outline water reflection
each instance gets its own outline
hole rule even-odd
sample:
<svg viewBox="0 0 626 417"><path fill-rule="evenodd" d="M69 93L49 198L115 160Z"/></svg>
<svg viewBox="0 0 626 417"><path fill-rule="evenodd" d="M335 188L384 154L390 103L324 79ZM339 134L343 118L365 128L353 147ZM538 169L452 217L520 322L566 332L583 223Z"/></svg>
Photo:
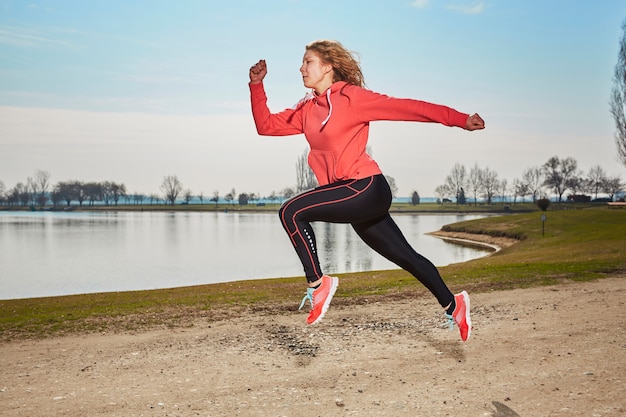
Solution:
<svg viewBox="0 0 626 417"><path fill-rule="evenodd" d="M18 298L83 293L161 288L260 278L302 276L302 268L275 214L267 213L158 213L154 212L132 213L115 212L93 213L42 213L0 212L0 299ZM320 259L325 273L336 273L398 268L363 243L349 225L318 223L313 225L316 235ZM438 230L444 224L480 217L475 215L399 215L394 218L411 244L421 253L439 266L468 260L486 253L475 249L457 246L426 235L430 231Z"/></svg>

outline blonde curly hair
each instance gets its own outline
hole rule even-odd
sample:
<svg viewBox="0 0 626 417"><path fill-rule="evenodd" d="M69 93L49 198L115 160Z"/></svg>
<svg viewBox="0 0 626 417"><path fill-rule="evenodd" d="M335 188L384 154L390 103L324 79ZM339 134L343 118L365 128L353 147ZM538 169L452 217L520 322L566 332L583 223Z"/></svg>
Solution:
<svg viewBox="0 0 626 417"><path fill-rule="evenodd" d="M310 43L305 47L306 51L311 51L315 52L324 64L329 64L333 67L334 75L333 82L341 81L361 87L365 86L364 79L360 65L358 54L345 48L340 42L331 40L318 40Z"/></svg>

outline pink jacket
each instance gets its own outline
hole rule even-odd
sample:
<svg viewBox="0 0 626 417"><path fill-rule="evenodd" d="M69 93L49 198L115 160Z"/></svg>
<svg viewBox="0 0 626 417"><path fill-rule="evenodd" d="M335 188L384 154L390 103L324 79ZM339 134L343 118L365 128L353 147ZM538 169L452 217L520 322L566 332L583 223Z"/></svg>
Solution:
<svg viewBox="0 0 626 417"><path fill-rule="evenodd" d="M370 122L378 120L401 121L436 122L448 126L465 127L468 116L448 107L411 99L394 98L343 82L335 82L324 95L310 94L291 109L286 109L278 113L272 114L267 105L267 97L262 83L250 84L252 111L258 134L269 136L280 136L304 134L310 146L308 161L320 185L324 185L346 179L360 179L381 173L379 166L366 152Z"/></svg>

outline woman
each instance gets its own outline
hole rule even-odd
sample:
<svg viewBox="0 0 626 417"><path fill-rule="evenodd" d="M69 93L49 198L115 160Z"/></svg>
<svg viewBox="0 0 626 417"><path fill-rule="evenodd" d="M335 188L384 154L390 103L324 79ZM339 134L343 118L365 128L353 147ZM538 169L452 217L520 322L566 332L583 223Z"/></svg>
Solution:
<svg viewBox="0 0 626 417"><path fill-rule="evenodd" d="M306 45L301 71L304 86L313 90L293 108L272 114L268 108L263 80L267 73L266 61L261 60L249 69L252 112L259 135L279 136L304 134L310 146L308 162L318 181L319 187L305 192L284 203L279 212L281 221L302 263L309 287L300 307L308 300L312 306L306 323L314 324L323 317L337 288L338 279L323 274L318 258L315 238L310 222L319 221L350 224L363 241L380 254L409 272L430 290L444 309L451 326L456 323L460 330L462 340L466 341L471 335L470 303L468 293L452 294L431 262L416 252L408 243L388 212L392 197L389 186L378 165L366 152L370 121L382 120L432 122L473 130L484 129L484 122L478 114L470 116L447 107L410 99L394 98L366 90L359 62L340 42L323 40Z"/></svg>

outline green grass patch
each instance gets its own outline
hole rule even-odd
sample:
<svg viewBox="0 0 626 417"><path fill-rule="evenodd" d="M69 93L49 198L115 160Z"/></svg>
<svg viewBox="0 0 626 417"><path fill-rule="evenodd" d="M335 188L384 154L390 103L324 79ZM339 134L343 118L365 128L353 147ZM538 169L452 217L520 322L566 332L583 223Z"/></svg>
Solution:
<svg viewBox="0 0 626 417"><path fill-rule="evenodd" d="M296 311L300 296L304 296L305 284L302 277L254 280L157 290L92 294L30 299L0 300L0 341L100 332L131 332L157 328L191 326L199 319L210 321L239 317L246 312L255 311L261 314L288 314ZM442 275L452 290L464 288L479 291L549 285L569 281L591 280L626 273L626 210L609 210L605 208L548 211L542 229L541 212L532 212L491 217L449 225L444 228L450 231L512 237L520 242L488 257L440 268ZM426 290L411 276L403 270L391 270L344 274L333 304L343 305L427 295Z"/></svg>
<svg viewBox="0 0 626 417"><path fill-rule="evenodd" d="M563 279L582 280L599 278L609 274L626 272L626 212L605 209L598 209L550 211L546 213L546 221L542 228L541 213L531 213L508 216L493 217L446 226L445 230L513 237L520 240L517 244L498 253L493 256L443 268L444 274L463 283L480 281L503 284L508 287L530 285L534 283L553 283Z"/></svg>

